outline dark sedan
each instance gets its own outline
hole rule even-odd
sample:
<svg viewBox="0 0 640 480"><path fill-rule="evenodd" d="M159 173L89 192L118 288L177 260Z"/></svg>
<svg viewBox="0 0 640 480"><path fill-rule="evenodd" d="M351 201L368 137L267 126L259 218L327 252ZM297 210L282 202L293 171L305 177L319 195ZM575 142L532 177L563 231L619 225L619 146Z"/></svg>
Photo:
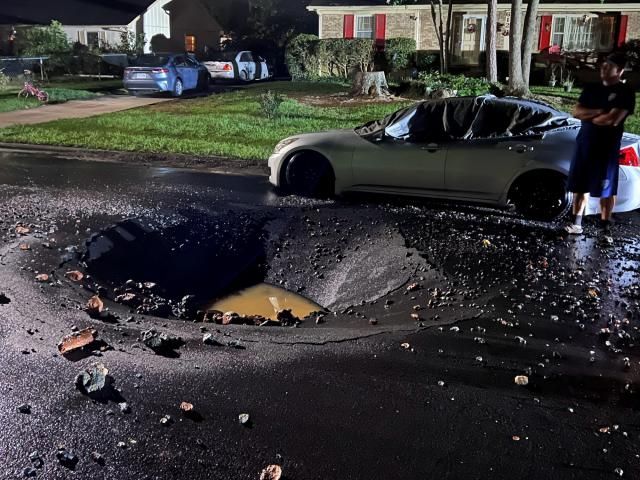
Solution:
<svg viewBox="0 0 640 480"><path fill-rule="evenodd" d="M181 96L186 90L203 90L208 88L210 77L206 67L193 58L185 54L144 54L136 57L131 66L125 69L123 81L125 89L134 94L146 94L164 92L168 92L177 97Z"/></svg>

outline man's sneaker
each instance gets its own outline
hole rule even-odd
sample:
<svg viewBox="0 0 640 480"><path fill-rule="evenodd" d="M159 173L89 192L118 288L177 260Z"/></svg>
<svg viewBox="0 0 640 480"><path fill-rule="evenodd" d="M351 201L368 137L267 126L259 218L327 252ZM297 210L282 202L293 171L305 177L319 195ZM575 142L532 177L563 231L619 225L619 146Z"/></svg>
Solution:
<svg viewBox="0 0 640 480"><path fill-rule="evenodd" d="M579 235L583 233L583 227L579 225L573 224L572 224L565 226L565 228L564 228L566 232L572 235Z"/></svg>

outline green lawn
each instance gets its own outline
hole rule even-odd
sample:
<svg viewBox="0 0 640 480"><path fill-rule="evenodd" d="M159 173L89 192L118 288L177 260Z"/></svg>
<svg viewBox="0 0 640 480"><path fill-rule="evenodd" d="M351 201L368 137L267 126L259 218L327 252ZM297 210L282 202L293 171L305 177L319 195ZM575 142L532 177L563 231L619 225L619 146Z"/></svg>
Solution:
<svg viewBox="0 0 640 480"><path fill-rule="evenodd" d="M330 106L314 104L327 99L328 95L346 92L348 86L329 83L272 82L264 84L256 84L239 91L191 99L187 99L90 118L62 120L40 125L11 127L0 130L0 141L7 142L72 146L95 149L201 155L213 155L244 159L267 159L277 142L283 138L300 133L342 128L351 128L370 120L379 118L396 110L409 102L372 103L332 101ZM561 88L534 87L533 92L545 101L552 103L561 110L570 111L579 95L579 89L566 94ZM268 90L279 92L287 98L281 106L279 118L269 121L261 111L259 104L260 95ZM640 133L640 119L636 115L627 121L627 131Z"/></svg>
<svg viewBox="0 0 640 480"><path fill-rule="evenodd" d="M570 92L564 92L563 87L531 87L532 93L545 101L550 103L556 108L563 111L571 112L577 101L581 92L580 89L575 88ZM636 113L627 119L625 123L625 131L636 134L640 134L640 92L636 94Z"/></svg>
<svg viewBox="0 0 640 480"><path fill-rule="evenodd" d="M339 128L350 128L393 112L407 102L356 104L337 106L314 106L298 101L304 96L313 96L319 99L329 94L346 91L344 86L326 83L319 84L282 82L257 84L240 91L172 102L90 118L62 120L40 125L11 127L0 130L0 141L9 142L61 145L127 151L178 153L201 155L215 155L247 159L266 159L271 153L276 143L283 138L295 134ZM286 99L281 106L281 117L270 121L261 113L258 101L260 94L270 89L285 95Z"/></svg>
<svg viewBox="0 0 640 480"><path fill-rule="evenodd" d="M7 89L0 90L0 113L33 108L40 107L43 103L33 97L21 98L16 97L20 89L16 87ZM65 88L51 88L45 87L44 89L49 95L49 103L63 103L70 100L80 100L94 98L97 94L84 90L80 90Z"/></svg>

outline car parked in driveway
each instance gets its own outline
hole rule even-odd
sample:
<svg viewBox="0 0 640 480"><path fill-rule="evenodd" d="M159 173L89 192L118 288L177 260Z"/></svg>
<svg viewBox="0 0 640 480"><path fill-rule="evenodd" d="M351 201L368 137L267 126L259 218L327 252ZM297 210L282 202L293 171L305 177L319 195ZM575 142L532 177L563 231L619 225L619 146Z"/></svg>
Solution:
<svg viewBox="0 0 640 480"><path fill-rule="evenodd" d="M186 90L203 90L208 89L209 81L209 74L206 68L194 58L186 54L168 54L149 54L139 55L132 61L132 65L126 68L124 72L123 83L126 90L134 94L147 94L163 92L168 92L179 98Z"/></svg>
<svg viewBox="0 0 640 480"><path fill-rule="evenodd" d="M266 60L256 53L249 51L241 51L239 52L221 52L214 55L212 61L205 61L204 64L208 70L213 81L237 81L248 82L258 80L264 80L270 78L272 75Z"/></svg>
<svg viewBox="0 0 640 480"><path fill-rule="evenodd" d="M354 129L297 135L281 140L269 160L271 184L298 193L312 195L353 191L422 196L451 200L478 202L511 208L528 218L553 219L562 215L569 209L571 198L566 182L581 121L542 103L514 98L499 98L488 95L477 97L462 97L420 102L399 110L381 120L373 121ZM618 196L615 211L627 211L640 208L640 136L626 133L622 139L619 161L620 167ZM594 213L599 209L598 199L590 199L587 213Z"/></svg>

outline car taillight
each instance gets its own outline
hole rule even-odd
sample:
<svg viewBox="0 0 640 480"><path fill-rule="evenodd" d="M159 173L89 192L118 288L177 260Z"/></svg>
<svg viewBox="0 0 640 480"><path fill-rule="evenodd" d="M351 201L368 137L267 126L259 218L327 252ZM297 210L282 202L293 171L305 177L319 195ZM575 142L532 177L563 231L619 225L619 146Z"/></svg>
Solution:
<svg viewBox="0 0 640 480"><path fill-rule="evenodd" d="M629 146L620 150L619 157L619 165L626 166L640 167L640 161L637 152L633 146Z"/></svg>
<svg viewBox="0 0 640 480"><path fill-rule="evenodd" d="M223 70L226 71L231 71L232 69L232 65L227 63L227 64L224 65Z"/></svg>
<svg viewBox="0 0 640 480"><path fill-rule="evenodd" d="M165 74L169 73L169 70L166 68L154 68L153 70L152 68L152 73L157 74Z"/></svg>

